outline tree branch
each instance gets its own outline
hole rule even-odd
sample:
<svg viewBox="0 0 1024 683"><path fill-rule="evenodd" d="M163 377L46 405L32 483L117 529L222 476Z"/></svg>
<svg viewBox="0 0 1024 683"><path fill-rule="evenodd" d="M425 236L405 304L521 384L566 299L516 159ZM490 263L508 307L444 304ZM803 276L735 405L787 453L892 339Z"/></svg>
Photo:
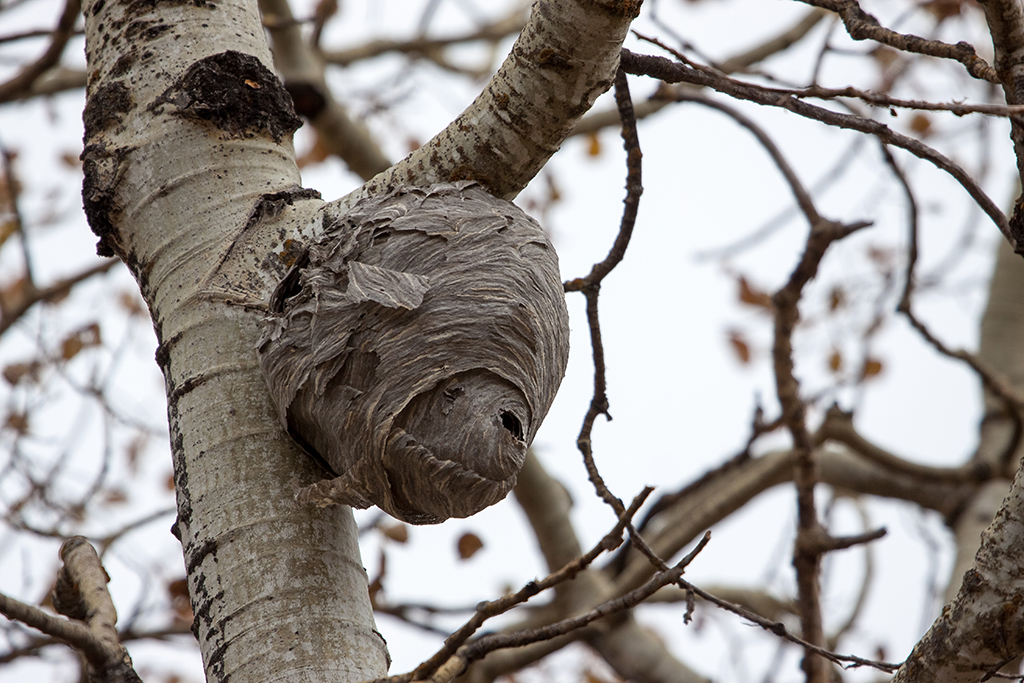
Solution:
<svg viewBox="0 0 1024 683"><path fill-rule="evenodd" d="M109 579L94 549L83 537L75 536L66 540L61 547L60 554L64 564L59 571L53 594L53 603L58 612L65 615L67 619L48 614L37 608L0 594L0 611L9 618L20 621L72 646L84 655L94 676L105 683L142 683L132 666L130 657L120 642L116 626L117 615L106 586Z"/></svg>
<svg viewBox="0 0 1024 683"><path fill-rule="evenodd" d="M75 33L74 25L80 12L81 0L66 0L61 16L56 27L51 35L51 41L44 53L33 63L25 67L15 76L6 82L0 85L0 103L5 103L22 97L30 91L36 80L46 72L57 65L68 41Z"/></svg>

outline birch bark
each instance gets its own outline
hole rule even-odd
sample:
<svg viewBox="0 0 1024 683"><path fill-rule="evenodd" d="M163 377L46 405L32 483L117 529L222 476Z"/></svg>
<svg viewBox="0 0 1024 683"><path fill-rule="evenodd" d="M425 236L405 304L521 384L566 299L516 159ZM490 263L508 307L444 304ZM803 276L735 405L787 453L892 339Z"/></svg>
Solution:
<svg viewBox="0 0 1024 683"><path fill-rule="evenodd" d="M265 300L292 260L296 243L317 233L325 214L342 215L352 201L324 204L317 193L301 188L290 136L300 124L276 76L255 2L237 0L151 3L143 0L88 0L85 5L88 70L83 200L102 253L119 256L131 269L148 304L159 342L157 358L165 377L178 504L175 532L182 542L199 643L208 681L351 681L384 676L389 661L385 645L374 626L353 520L348 507L313 509L294 503L294 490L323 476L280 430L254 355ZM550 0L538 3L511 56L474 105L438 137L357 192L358 197L398 184L427 185L440 180L474 179L501 197L511 198L532 178L614 76L621 43L640 2Z"/></svg>

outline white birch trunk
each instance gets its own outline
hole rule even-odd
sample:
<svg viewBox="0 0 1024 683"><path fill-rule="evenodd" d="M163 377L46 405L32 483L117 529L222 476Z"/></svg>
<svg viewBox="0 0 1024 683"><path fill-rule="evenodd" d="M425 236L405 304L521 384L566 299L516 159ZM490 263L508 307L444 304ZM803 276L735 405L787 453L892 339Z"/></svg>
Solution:
<svg viewBox="0 0 1024 683"><path fill-rule="evenodd" d="M324 476L280 429L255 357L263 301L289 264L294 242L315 235L326 210L337 216L351 203L327 205L301 188L290 141L296 121L275 77L255 2L228 0L158 3L88 0L85 9L89 79L84 164L86 179L83 195L90 224L101 237L101 250L120 256L132 270L149 305L160 344L157 358L165 374L178 500L177 534L182 541L199 642L208 681L354 681L386 674L387 650L374 625L349 508L308 509L293 502L294 490ZM475 105L445 132L367 187L373 192L398 183L425 185L439 180L476 179L500 196L513 197L543 165L578 119L612 82L621 44L639 2L541 2L512 55Z"/></svg>

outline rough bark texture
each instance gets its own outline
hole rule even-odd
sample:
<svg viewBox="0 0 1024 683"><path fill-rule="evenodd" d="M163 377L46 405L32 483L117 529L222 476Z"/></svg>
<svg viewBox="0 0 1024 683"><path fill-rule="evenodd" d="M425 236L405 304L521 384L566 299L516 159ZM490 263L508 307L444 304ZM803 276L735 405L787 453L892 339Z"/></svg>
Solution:
<svg viewBox="0 0 1024 683"><path fill-rule="evenodd" d="M303 490L299 500L324 504L341 503L363 508L376 505L398 518L418 525L469 516L502 499L513 487L527 450L554 398L568 359L568 319L555 251L539 225L511 203L494 198L474 182L464 182L424 189L404 188L360 202L315 245L278 288L258 355L283 425L338 477Z"/></svg>
<svg viewBox="0 0 1024 683"><path fill-rule="evenodd" d="M89 0L85 5L88 74L83 198L90 225L99 236L101 252L120 256L133 272L150 309L159 342L157 358L165 376L178 505L175 532L182 542L199 643L209 681L354 681L383 676L387 669L386 647L374 627L352 516L347 506L319 509L295 503L295 485L307 486L322 478L321 467L299 450L280 426L255 354L268 297L305 245L342 219L355 199L324 205L315 192L301 189L289 134L299 123L270 68L271 60L255 4L240 0L173 2ZM539 3L518 48L482 98L489 112L471 108L419 156L399 166L400 172L358 194L376 195L402 183L424 187L439 181L470 179L495 181L491 192L512 197L533 176L596 97L612 82L622 40L640 3L548 1Z"/></svg>
<svg viewBox="0 0 1024 683"><path fill-rule="evenodd" d="M255 4L238 1L182 3L113 2L98 0L84 6L90 79L87 96L83 194L90 223L101 239L101 250L118 254L132 270L149 305L160 346L157 358L165 375L178 504L175 532L182 542L198 638L208 680L358 680L386 673L387 657L383 641L375 631L353 522L348 508L317 510L296 504L293 482L313 483L319 469L280 430L254 353L263 313L243 306L230 306L210 292L216 267L244 237L259 229L271 230L298 209L314 210L323 204L297 189L298 177L289 136L299 123L273 71ZM232 285L235 291L257 290L264 278L280 277L289 267L283 258L263 252Z"/></svg>
<svg viewBox="0 0 1024 683"><path fill-rule="evenodd" d="M941 681L945 683L976 682L995 672L1024 652L1024 573L1019 560L1019 549L1024 546L1024 482L1019 474L994 521L985 532L973 566L966 573L956 599L945 607L941 616L917 645L894 679L898 682L921 681Z"/></svg>

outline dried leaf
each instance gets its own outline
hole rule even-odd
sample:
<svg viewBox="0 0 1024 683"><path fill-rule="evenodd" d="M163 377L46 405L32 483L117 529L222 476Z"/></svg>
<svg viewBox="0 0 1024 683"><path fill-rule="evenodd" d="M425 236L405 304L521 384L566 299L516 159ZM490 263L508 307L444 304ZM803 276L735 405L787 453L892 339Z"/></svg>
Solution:
<svg viewBox="0 0 1024 683"><path fill-rule="evenodd" d="M9 311L19 308L24 300L29 283L26 277L22 277L12 282L5 287L0 288L0 310Z"/></svg>
<svg viewBox="0 0 1024 683"><path fill-rule="evenodd" d="M70 168L78 168L82 165L79 153L69 151L65 151L60 156L61 163Z"/></svg>
<svg viewBox="0 0 1024 683"><path fill-rule="evenodd" d="M938 23L952 17L961 15L963 0L929 0L920 6L934 16Z"/></svg>
<svg viewBox="0 0 1024 683"><path fill-rule="evenodd" d="M460 537L457 544L458 553L461 560L466 560L470 558L483 547L483 542L479 537L472 533L467 532Z"/></svg>
<svg viewBox="0 0 1024 683"><path fill-rule="evenodd" d="M175 491L175 478L173 472L167 476L165 482L165 486L167 490L171 491Z"/></svg>
<svg viewBox="0 0 1024 683"><path fill-rule="evenodd" d="M735 329L728 332L728 340L737 358L741 364L749 364L751 360L751 352L750 347L743 334Z"/></svg>
<svg viewBox="0 0 1024 683"><path fill-rule="evenodd" d="M6 429L10 429L23 436L27 434L29 430L29 423L27 414L22 412L9 413L5 420L4 427Z"/></svg>
<svg viewBox="0 0 1024 683"><path fill-rule="evenodd" d="M119 504L127 502L128 496L126 492L122 489L109 489L103 497L103 502L107 504Z"/></svg>
<svg viewBox="0 0 1024 683"><path fill-rule="evenodd" d="M144 316L146 313L146 307L144 303L137 294L129 290L124 290L119 293L118 300L120 305L130 316L135 317Z"/></svg>
<svg viewBox="0 0 1024 683"><path fill-rule="evenodd" d="M828 363L830 371L835 374L841 372L843 364L841 352L836 348L833 349L830 355Z"/></svg>
<svg viewBox="0 0 1024 683"><path fill-rule="evenodd" d="M387 568L387 562L386 555L382 547L379 554L379 571L376 577L370 583L368 589L371 604L376 605L377 596L383 589L383 580L386 574Z"/></svg>
<svg viewBox="0 0 1024 683"><path fill-rule="evenodd" d="M41 365L37 359L32 361L20 363L14 363L5 367L2 373L5 380L13 386L26 379L32 383L37 383L39 378L39 372Z"/></svg>
<svg viewBox="0 0 1024 683"><path fill-rule="evenodd" d="M899 52L892 48L885 46L881 46L870 52L871 56L882 69L888 68L890 66L899 58Z"/></svg>
<svg viewBox="0 0 1024 683"><path fill-rule="evenodd" d="M64 360L70 360L75 356L83 349L100 345L102 341L99 325L96 323L92 323L77 330L64 339L61 346L61 355Z"/></svg>
<svg viewBox="0 0 1024 683"><path fill-rule="evenodd" d="M891 270L895 254L893 249L882 247L875 245L869 245L866 249L866 255L880 270L885 271Z"/></svg>
<svg viewBox="0 0 1024 683"><path fill-rule="evenodd" d="M17 232L17 224L15 220L12 219L0 222L0 246L10 237Z"/></svg>
<svg viewBox="0 0 1024 683"><path fill-rule="evenodd" d="M65 360L70 360L80 352L84 348L84 344L79 336L74 334L64 339L62 346L61 356Z"/></svg>
<svg viewBox="0 0 1024 683"><path fill-rule="evenodd" d="M128 443L125 449L125 455L130 472L134 475L138 473L138 466L139 456L143 451L147 442L147 436L140 432Z"/></svg>
<svg viewBox="0 0 1024 683"><path fill-rule="evenodd" d="M185 623L191 623L193 619L193 613L190 601L187 579L183 578L170 582L167 587L168 594L175 619Z"/></svg>
<svg viewBox="0 0 1024 683"><path fill-rule="evenodd" d="M836 285L831 290L829 296L829 307L830 311L835 311L846 305L846 296L844 291L841 286Z"/></svg>
<svg viewBox="0 0 1024 683"><path fill-rule="evenodd" d="M861 374L861 379L869 379L878 376L883 370L883 365L881 361L873 358L867 358L864 362Z"/></svg>
<svg viewBox="0 0 1024 683"><path fill-rule="evenodd" d="M381 527L381 531L385 537L397 543L404 544L408 542L409 537L409 533L407 525L400 523Z"/></svg>
<svg viewBox="0 0 1024 683"><path fill-rule="evenodd" d="M599 136L597 132L592 132L587 135L587 155L591 157L596 157L600 156L602 150Z"/></svg>
<svg viewBox="0 0 1024 683"><path fill-rule="evenodd" d="M771 311L773 307L770 295L762 290L755 287L743 276L739 276L737 281L739 289L738 294L739 301L745 304L765 309Z"/></svg>
<svg viewBox="0 0 1024 683"><path fill-rule="evenodd" d="M922 138L928 137L931 133L932 126L930 118L926 114L918 113L911 118L909 126L912 132L913 132Z"/></svg>

